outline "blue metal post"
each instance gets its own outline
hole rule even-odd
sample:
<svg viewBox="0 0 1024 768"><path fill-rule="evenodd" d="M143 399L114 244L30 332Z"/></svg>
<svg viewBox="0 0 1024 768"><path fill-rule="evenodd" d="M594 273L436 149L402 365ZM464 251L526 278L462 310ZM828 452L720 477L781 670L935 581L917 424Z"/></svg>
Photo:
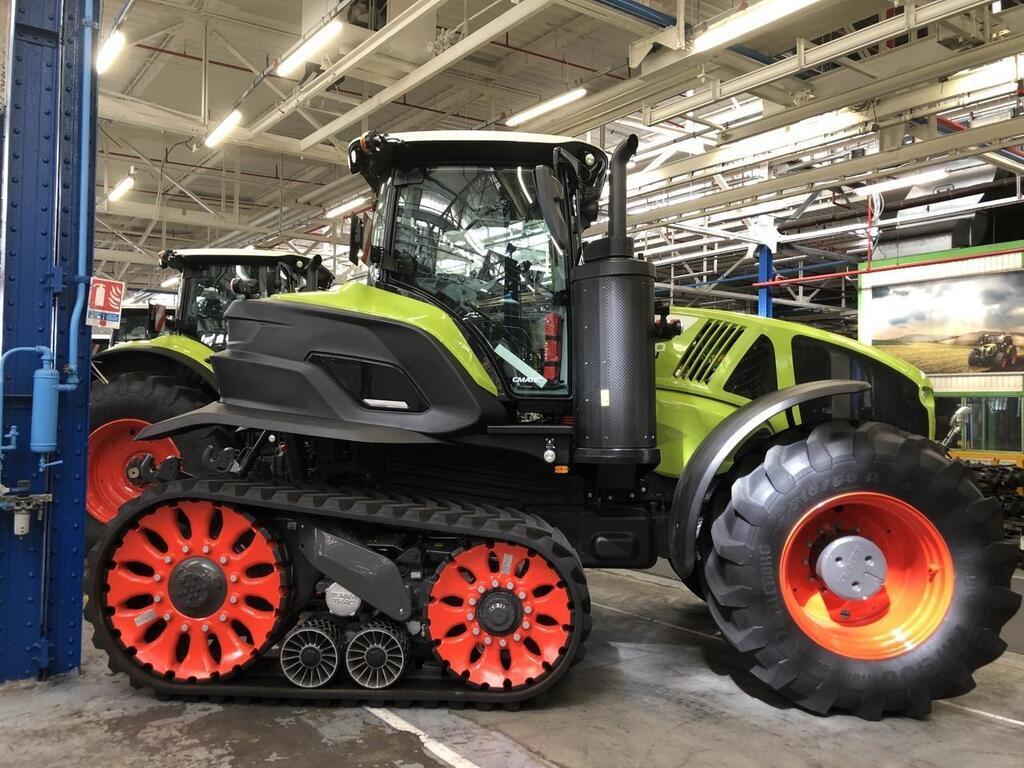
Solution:
<svg viewBox="0 0 1024 768"><path fill-rule="evenodd" d="M82 153L82 130L93 136L94 120L84 112L83 103L95 104L95 87L91 83L83 99L86 68L93 66L84 44L86 26L96 27L96 10L83 14L90 0L15 0L11 12L8 101L5 105L2 254L2 350L20 346L53 347L59 372L67 372L70 334L77 334L79 346L77 365L87 382L60 395L57 449L54 458L64 463L42 471L25 438L14 452L5 454L3 481L8 487L53 495L54 501L41 509L41 521L33 514L29 534L15 537L10 513L0 510L0 681L71 670L80 664L85 464L88 410L89 333L85 327L69 328L78 283L75 278L80 228L84 227L91 247L94 139L85 142L89 152ZM4 371L4 421L24 436L30 435L33 372L40 360L34 355L18 355ZM86 269L91 272L91 248Z"/></svg>
<svg viewBox="0 0 1024 768"><path fill-rule="evenodd" d="M767 245L761 245L756 247L756 254L758 261L758 282L763 283L772 279L773 265L773 253ZM773 313L771 288L762 287L758 289L758 315L762 317L771 318Z"/></svg>

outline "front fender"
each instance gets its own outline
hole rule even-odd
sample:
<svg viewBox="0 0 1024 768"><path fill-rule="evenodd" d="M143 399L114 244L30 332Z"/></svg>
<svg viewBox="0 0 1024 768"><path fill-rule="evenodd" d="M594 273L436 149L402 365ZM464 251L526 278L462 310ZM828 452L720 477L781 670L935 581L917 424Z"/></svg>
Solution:
<svg viewBox="0 0 1024 768"><path fill-rule="evenodd" d="M718 424L703 440L687 463L676 486L671 508L670 543L670 557L673 567L680 578L686 578L691 572L695 562L698 521L707 495L716 474L723 463L767 421L778 414L806 402L821 398L855 394L871 388L867 382L850 380L828 380L804 383L781 389L754 400L739 408Z"/></svg>

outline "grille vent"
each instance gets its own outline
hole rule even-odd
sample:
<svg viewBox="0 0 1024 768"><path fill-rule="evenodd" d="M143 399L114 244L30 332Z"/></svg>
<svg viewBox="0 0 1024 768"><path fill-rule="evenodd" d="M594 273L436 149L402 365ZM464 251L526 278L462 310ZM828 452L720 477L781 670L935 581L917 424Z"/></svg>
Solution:
<svg viewBox="0 0 1024 768"><path fill-rule="evenodd" d="M743 333L743 326L724 321L710 320L701 327L683 356L675 372L676 376L696 383L707 384L718 368L722 360Z"/></svg>

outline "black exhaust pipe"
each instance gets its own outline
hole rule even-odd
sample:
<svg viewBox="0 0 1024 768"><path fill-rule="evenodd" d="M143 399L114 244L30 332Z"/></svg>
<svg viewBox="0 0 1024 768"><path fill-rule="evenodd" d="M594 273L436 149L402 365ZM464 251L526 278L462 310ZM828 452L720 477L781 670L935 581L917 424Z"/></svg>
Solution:
<svg viewBox="0 0 1024 768"><path fill-rule="evenodd" d="M654 467L660 460L656 439L653 332L655 267L647 261L634 259L634 242L626 233L626 166L638 147L637 135L631 135L619 145L611 156L608 236L586 244L582 263L573 269L570 284L574 354L575 462L622 466L623 472L602 471L599 476L607 487L630 487L635 480L637 467Z"/></svg>

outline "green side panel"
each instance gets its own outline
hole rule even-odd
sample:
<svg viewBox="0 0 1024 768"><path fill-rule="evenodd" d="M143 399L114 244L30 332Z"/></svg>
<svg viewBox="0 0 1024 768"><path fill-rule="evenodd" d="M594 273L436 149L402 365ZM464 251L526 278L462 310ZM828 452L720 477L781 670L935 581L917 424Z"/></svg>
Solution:
<svg viewBox="0 0 1024 768"><path fill-rule="evenodd" d="M479 386L494 395L499 394L496 385L449 314L439 308L424 302L357 282L352 282L323 291L273 295L268 300L301 303L328 309L343 310L382 318L419 327L434 336L456 359L466 370Z"/></svg>
<svg viewBox="0 0 1024 768"><path fill-rule="evenodd" d="M211 348L188 336L172 334L166 334L153 339L127 342L117 344L110 349L129 351L144 351L154 347L168 350L185 356L193 360L198 364L212 372L212 366L208 359L214 352Z"/></svg>

